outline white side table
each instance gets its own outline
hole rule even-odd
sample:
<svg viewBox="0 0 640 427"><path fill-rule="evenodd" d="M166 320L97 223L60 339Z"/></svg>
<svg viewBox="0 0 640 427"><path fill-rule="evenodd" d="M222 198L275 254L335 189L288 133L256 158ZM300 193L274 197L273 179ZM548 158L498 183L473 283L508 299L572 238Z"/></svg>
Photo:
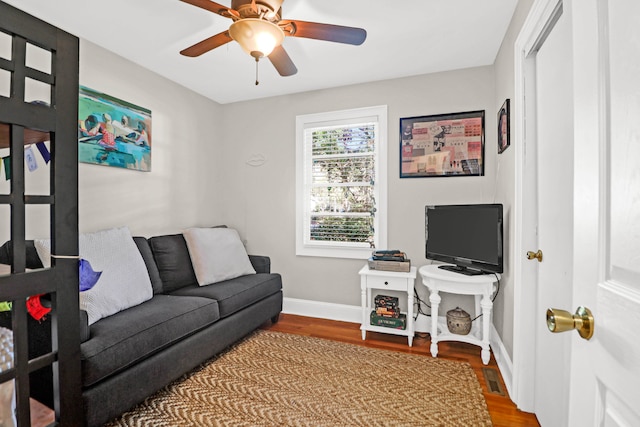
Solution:
<svg viewBox="0 0 640 427"><path fill-rule="evenodd" d="M408 344L411 348L414 335L414 321L413 316L414 294L414 286L416 275L416 267L411 267L409 272L398 272L375 270L370 270L367 264L359 272L361 277L362 319L361 327L362 335L362 339L365 340L367 331L371 331L406 336L408 337ZM372 310L372 289L378 289L407 292L407 312L406 329L403 330L379 326L370 325L370 313Z"/></svg>
<svg viewBox="0 0 640 427"><path fill-rule="evenodd" d="M438 351L438 341L459 341L481 346L481 356L483 364L488 365L490 358L490 336L491 314L493 303L491 298L496 289L494 283L500 279L500 274L491 274L470 276L441 269L436 265L428 265L420 268L423 284L430 290L431 316L431 353L433 357L437 357ZM482 313L482 328L473 323L471 331L468 335L453 334L448 331L446 316L438 316L438 311L441 300L439 291L463 295L475 295L475 314L472 319Z"/></svg>

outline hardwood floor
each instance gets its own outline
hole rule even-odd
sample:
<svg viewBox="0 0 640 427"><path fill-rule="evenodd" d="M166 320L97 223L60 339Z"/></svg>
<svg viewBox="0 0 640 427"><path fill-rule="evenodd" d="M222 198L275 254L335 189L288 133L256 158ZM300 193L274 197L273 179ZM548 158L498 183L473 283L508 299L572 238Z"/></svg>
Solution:
<svg viewBox="0 0 640 427"><path fill-rule="evenodd" d="M53 410L33 399L30 399L31 427L42 427L47 426L55 421L55 414Z"/></svg>
<svg viewBox="0 0 640 427"><path fill-rule="evenodd" d="M270 330L329 339L363 346L423 355L431 358L429 334L419 334L414 338L413 347L408 347L406 337L369 332L365 341L361 339L360 324L299 316L287 314L281 314L280 319L276 324L266 323L261 328ZM508 396L507 390L492 354L489 365L483 365L480 356L480 348L470 344L454 342L441 342L439 346L438 357L468 362L474 370L482 387L494 427L533 426L540 426L535 415L518 410L515 405ZM483 368L489 368L498 375L497 379L504 396L491 391L483 373ZM491 388L495 390L495 381Z"/></svg>
<svg viewBox="0 0 640 427"><path fill-rule="evenodd" d="M285 314L281 314L278 323L274 324L270 322L265 323L261 328L277 331L322 338L370 347L421 355L431 358L430 349L430 340L428 334L419 334L414 338L413 347L408 347L406 337L369 332L365 341L361 339L360 325L355 323L343 322ZM514 427L518 426L537 427L539 424L534 414L526 413L518 410L508 396L506 387L492 355L489 365L483 365L480 356L480 348L469 344L453 342L441 342L439 346L439 353L437 357L468 362L475 371L483 390L494 427ZM47 425L53 421L53 411L33 401L32 406L32 426L42 426ZM498 375L498 380L504 395L500 395L491 391L483 373L483 368L493 368Z"/></svg>

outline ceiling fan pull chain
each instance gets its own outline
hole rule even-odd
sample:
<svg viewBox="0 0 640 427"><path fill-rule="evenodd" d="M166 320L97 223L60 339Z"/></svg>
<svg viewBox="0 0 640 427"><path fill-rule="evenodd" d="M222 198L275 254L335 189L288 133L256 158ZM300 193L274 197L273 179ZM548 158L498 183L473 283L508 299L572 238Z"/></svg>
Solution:
<svg viewBox="0 0 640 427"><path fill-rule="evenodd" d="M255 85L259 85L258 74L258 70L259 58L257 58L255 59L256 63L256 78Z"/></svg>

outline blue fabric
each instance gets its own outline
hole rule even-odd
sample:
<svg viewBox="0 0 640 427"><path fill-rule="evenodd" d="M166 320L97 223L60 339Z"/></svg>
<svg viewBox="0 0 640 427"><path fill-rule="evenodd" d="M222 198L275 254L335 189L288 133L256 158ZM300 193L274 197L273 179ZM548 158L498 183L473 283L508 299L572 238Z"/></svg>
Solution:
<svg viewBox="0 0 640 427"><path fill-rule="evenodd" d="M101 276L102 272L98 272L94 271L89 261L84 259L80 259L79 264L79 288L80 292L88 290L92 288L97 282Z"/></svg>

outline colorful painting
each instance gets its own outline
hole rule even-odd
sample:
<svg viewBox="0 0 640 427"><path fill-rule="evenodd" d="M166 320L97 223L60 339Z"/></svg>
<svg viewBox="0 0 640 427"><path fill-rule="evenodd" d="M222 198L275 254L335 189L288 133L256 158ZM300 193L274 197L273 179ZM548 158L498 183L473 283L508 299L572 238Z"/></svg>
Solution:
<svg viewBox="0 0 640 427"><path fill-rule="evenodd" d="M147 109L80 85L79 98L79 113L78 132L79 158L80 162L130 169L147 172L151 170L151 111Z"/></svg>

